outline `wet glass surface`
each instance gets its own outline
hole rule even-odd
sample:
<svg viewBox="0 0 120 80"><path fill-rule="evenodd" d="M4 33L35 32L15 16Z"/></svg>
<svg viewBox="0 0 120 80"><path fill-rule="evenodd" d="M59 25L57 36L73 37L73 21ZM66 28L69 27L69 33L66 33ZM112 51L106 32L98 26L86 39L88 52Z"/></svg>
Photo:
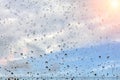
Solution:
<svg viewBox="0 0 120 80"><path fill-rule="evenodd" d="M120 0L0 0L0 76L0 80L4 79L13 80L119 80L120 78L120 14L119 16L120 10Z"/></svg>

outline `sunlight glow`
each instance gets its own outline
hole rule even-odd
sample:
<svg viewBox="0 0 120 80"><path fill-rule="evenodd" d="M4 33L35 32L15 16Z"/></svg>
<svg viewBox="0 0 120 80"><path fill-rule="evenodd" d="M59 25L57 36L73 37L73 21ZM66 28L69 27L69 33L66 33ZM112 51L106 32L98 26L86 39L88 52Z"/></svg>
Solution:
<svg viewBox="0 0 120 80"><path fill-rule="evenodd" d="M110 0L111 7L115 9L118 9L120 5L120 1L118 0Z"/></svg>

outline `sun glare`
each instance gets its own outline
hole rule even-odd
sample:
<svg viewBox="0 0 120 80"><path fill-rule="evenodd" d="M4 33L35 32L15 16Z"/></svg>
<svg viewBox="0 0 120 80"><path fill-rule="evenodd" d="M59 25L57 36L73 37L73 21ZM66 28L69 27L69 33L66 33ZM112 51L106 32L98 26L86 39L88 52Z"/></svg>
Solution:
<svg viewBox="0 0 120 80"><path fill-rule="evenodd" d="M118 0L110 0L111 7L115 9L118 9L120 5L120 1Z"/></svg>

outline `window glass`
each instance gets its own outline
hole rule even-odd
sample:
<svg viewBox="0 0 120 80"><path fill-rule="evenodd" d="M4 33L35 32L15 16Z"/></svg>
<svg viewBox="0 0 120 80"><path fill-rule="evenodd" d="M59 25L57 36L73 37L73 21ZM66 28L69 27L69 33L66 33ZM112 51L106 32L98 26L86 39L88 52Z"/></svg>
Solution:
<svg viewBox="0 0 120 80"><path fill-rule="evenodd" d="M120 23L120 0L0 0L0 75L0 79L17 80L25 80L23 79L30 80L60 80L64 79L69 80L97 80L101 79L106 80L106 79L110 80L117 79L120 77Z"/></svg>

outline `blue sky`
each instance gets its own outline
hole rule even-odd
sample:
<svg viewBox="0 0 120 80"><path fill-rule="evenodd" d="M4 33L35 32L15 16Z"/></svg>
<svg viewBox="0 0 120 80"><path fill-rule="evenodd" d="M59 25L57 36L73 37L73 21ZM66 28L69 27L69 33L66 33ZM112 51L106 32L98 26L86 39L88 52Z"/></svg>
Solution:
<svg viewBox="0 0 120 80"><path fill-rule="evenodd" d="M113 77L120 76L119 69L120 71L120 61L119 57L120 51L120 31L119 22L120 18L119 14L120 10L120 6L113 6L112 0L106 0L108 1L100 0L45 0L0 0L0 68L0 76L20 76L24 77L31 76L48 76L59 77L65 76L88 77Z"/></svg>

